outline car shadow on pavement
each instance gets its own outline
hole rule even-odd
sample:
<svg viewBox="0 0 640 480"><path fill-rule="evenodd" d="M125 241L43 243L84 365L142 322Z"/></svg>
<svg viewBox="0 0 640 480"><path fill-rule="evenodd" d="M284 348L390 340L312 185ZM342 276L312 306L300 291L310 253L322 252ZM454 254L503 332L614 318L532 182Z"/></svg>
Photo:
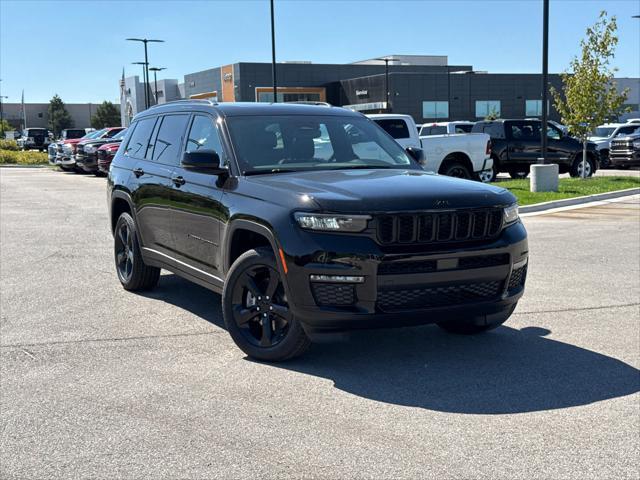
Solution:
<svg viewBox="0 0 640 480"><path fill-rule="evenodd" d="M458 336L445 333L434 325L418 327L355 332L347 342L316 344L302 357L284 363L264 364L266 368L281 368L331 380L336 388L364 398L392 404L417 407L444 412L475 414L503 414L531 412L577 406L628 395L640 391L640 370L607 355L548 338L549 330L532 326L519 329L504 326L483 335L473 336ZM224 329L220 305L220 296L172 275L163 276L158 291L149 295L181 307Z"/></svg>

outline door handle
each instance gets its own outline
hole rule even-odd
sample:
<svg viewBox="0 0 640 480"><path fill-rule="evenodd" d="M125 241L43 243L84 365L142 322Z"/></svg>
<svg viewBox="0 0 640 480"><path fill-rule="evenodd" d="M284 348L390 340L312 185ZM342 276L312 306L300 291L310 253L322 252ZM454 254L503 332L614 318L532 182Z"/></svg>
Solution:
<svg viewBox="0 0 640 480"><path fill-rule="evenodd" d="M185 184L186 183L185 179L182 176L172 177L172 182L173 182L175 186L179 187Z"/></svg>
<svg viewBox="0 0 640 480"><path fill-rule="evenodd" d="M141 168L135 168L133 171L134 175L138 178L144 175L144 170Z"/></svg>

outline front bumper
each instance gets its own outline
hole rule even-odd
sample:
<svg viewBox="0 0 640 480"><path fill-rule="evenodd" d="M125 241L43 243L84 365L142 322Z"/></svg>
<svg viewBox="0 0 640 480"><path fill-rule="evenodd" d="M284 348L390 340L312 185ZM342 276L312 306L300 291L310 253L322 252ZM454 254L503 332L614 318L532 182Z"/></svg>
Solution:
<svg viewBox="0 0 640 480"><path fill-rule="evenodd" d="M640 166L640 150L627 150L621 152L611 151L609 159L612 166L620 166L624 167L631 166Z"/></svg>
<svg viewBox="0 0 640 480"><path fill-rule="evenodd" d="M76 164L75 155L69 155L71 156L63 155L60 160L59 164L65 166L75 166Z"/></svg>
<svg viewBox="0 0 640 480"><path fill-rule="evenodd" d="M425 324L458 319L485 323L508 316L523 293L528 263L528 248L526 232L523 225L519 222L506 228L496 240L488 244L461 247L428 252L424 246L422 251L384 253L377 244L369 239L355 236L342 236L338 250L333 235L303 232L308 252L311 245L318 249L310 255L287 255L287 286L289 303L293 312L310 335L332 333L357 329ZM332 285L329 281L312 283L310 275L356 276L363 278L361 283ZM339 253L359 251L358 255ZM417 265L417 271L410 270Z"/></svg>

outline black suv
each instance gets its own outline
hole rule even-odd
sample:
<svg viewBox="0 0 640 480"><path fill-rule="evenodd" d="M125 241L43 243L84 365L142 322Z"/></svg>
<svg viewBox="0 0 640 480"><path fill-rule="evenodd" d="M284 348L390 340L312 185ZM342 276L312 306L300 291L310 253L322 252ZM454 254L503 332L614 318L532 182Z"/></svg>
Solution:
<svg viewBox="0 0 640 480"><path fill-rule="evenodd" d="M542 122L538 120L496 120L477 122L472 129L472 133L486 133L490 135L492 144L492 153L494 172L493 181L499 172L508 172L512 178L525 178L529 173L531 165L537 163L541 155L541 136ZM569 173L573 177L582 177L582 156L583 146L580 141L565 134L552 123L548 123L547 129L548 147L548 158L550 162L558 164L560 173ZM599 157L595 143L587 143L587 161L585 165L585 176L590 177L595 173L599 166Z"/></svg>
<svg viewBox="0 0 640 480"><path fill-rule="evenodd" d="M235 103L217 104L202 100L174 102L154 107L136 116L112 163L108 179L108 192L115 261L120 282L128 290L150 289L157 284L161 267L222 294L223 319L232 338L245 353L257 359L276 361L300 355L313 339L361 328L436 323L449 332L472 334L495 328L508 319L523 293L528 261L527 231L519 220L515 197L505 189L424 172L418 164L420 150L403 150L384 130L359 113L336 107L286 104Z"/></svg>

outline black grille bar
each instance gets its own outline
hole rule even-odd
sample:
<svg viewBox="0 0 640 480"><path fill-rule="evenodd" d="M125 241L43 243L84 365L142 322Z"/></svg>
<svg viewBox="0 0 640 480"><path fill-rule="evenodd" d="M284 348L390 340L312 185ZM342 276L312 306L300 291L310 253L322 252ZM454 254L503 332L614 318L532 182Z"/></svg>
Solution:
<svg viewBox="0 0 640 480"><path fill-rule="evenodd" d="M481 240L494 238L499 234L502 228L503 209L497 208L466 211L387 215L376 216L376 230L378 242L384 245L395 244L420 243L436 243L456 241Z"/></svg>

